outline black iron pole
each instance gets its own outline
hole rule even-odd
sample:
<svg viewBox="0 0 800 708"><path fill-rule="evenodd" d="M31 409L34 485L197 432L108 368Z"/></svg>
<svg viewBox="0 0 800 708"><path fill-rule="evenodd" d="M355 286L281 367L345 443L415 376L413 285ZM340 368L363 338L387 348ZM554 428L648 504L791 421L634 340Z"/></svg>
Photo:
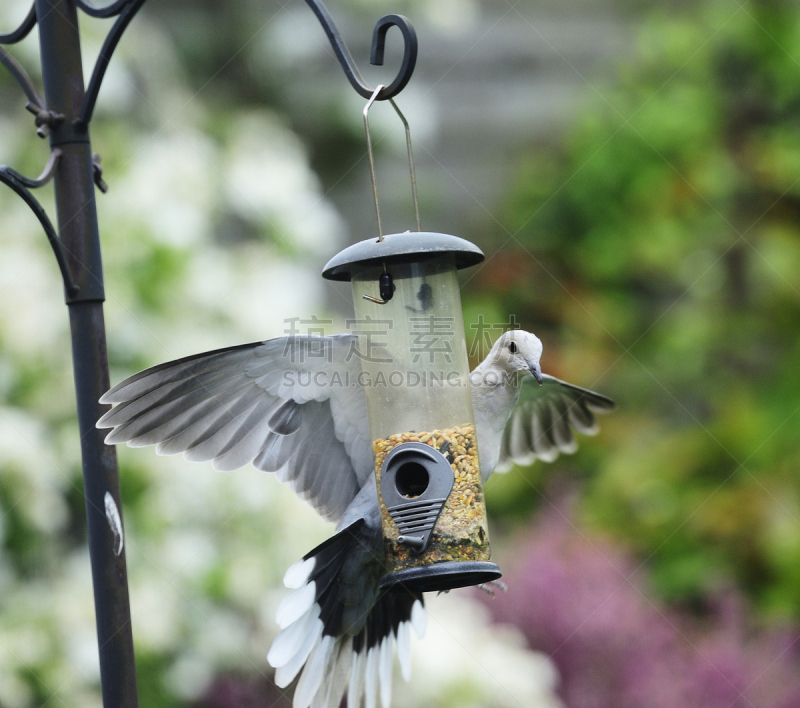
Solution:
<svg viewBox="0 0 800 708"><path fill-rule="evenodd" d="M121 511L118 473L115 448L104 444L103 435L94 425L107 408L98 403L99 397L110 387L103 311L104 289L93 177L92 154L87 126L73 124L80 114L84 91L78 19L74 0L35 0L39 27L45 107L56 115L51 128L51 147L60 147L62 155L54 175L55 193L59 233L78 292L67 296L71 328L73 364L82 455L83 478L97 627L103 702L104 708L137 708L138 703L124 544L108 519Z"/></svg>

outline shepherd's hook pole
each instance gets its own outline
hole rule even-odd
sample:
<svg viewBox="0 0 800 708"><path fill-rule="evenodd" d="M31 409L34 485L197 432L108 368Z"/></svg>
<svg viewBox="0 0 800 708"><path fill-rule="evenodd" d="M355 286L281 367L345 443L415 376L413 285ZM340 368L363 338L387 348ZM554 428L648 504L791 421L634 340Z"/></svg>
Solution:
<svg viewBox="0 0 800 708"><path fill-rule="evenodd" d="M82 466L97 627L103 705L107 708L137 708L138 704L125 553L109 523L106 511L109 497L121 514L119 482L115 448L104 444L104 435L94 425L107 408L97 402L110 386L103 310L104 290L93 176L92 152L87 128L73 125L81 113L84 91L78 19L74 0L36 0L45 106L49 111L63 115L63 119L50 127L50 147L61 149L61 155L54 173L55 196L59 234L71 272L78 289L76 296L67 296L71 331L73 364L82 455Z"/></svg>

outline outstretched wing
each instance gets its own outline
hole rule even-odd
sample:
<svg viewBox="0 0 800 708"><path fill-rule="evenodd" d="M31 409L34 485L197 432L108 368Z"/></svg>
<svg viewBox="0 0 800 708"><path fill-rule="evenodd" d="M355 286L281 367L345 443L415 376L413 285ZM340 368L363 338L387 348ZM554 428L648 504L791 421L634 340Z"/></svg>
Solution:
<svg viewBox="0 0 800 708"><path fill-rule="evenodd" d="M318 336L295 335L213 351L153 367L130 377L107 392L100 402L117 404L96 423L99 428L114 428L105 439L108 444L126 442L130 447L156 445L156 453L165 455L182 453L188 461L212 461L216 470L233 470L252 462L257 469L276 473L280 480L289 483L301 498L308 500L324 518L337 521L372 473L372 456L364 391L359 384L360 362L352 350L354 335Z"/></svg>
<svg viewBox="0 0 800 708"><path fill-rule="evenodd" d="M518 401L505 427L501 444L500 459L494 471L507 471L512 464L529 465L537 458L547 462L555 460L560 453L573 454L578 448L572 429L586 435L594 435L599 431L594 413L608 413L616 406L612 400L598 393L569 384L549 375L544 375L541 387L530 374L523 380Z"/></svg>

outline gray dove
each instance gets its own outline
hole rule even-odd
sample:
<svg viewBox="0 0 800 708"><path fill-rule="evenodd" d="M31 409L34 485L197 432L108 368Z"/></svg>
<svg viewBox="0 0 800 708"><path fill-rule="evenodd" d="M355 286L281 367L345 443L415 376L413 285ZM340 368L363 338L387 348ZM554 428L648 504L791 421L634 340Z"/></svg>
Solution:
<svg viewBox="0 0 800 708"><path fill-rule="evenodd" d="M359 384L360 360L352 354L356 334L327 336L295 335L213 351L156 366L130 377L107 392L100 402L116 405L97 422L98 428L111 428L105 443L126 443L132 447L155 445L158 455L183 454L188 461L210 461L216 470L233 470L250 463L262 471L273 472L326 519L336 522L337 533L289 568L283 582L291 591L278 608L276 619L282 630L267 654L278 686L286 687L300 674L294 696L293 708L337 708L347 691L347 708L375 708L379 695L383 708L390 706L393 654L396 649L403 677L408 680L410 672L410 629L422 637L426 624L421 593L378 591L384 568L380 514L364 388ZM606 413L615 406L609 398L541 373L542 342L532 333L515 330L504 333L470 376L481 472L484 484L493 471L532 463L536 458L551 462L561 453L573 454L577 448L572 429L589 436L598 432L594 413Z"/></svg>

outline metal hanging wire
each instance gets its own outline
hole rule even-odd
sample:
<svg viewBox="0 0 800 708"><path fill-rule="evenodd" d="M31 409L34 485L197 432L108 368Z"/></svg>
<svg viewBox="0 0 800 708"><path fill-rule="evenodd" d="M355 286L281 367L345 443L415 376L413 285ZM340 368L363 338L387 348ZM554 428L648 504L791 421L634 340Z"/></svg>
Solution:
<svg viewBox="0 0 800 708"><path fill-rule="evenodd" d="M378 230L378 243L384 239L377 187L375 166L369 122L369 110L385 87L379 84L365 106L363 112L372 190L376 214ZM417 192L409 123L393 99L389 97L389 101L400 118L404 126L406 141L412 195L415 217L416 231L421 232Z"/></svg>

